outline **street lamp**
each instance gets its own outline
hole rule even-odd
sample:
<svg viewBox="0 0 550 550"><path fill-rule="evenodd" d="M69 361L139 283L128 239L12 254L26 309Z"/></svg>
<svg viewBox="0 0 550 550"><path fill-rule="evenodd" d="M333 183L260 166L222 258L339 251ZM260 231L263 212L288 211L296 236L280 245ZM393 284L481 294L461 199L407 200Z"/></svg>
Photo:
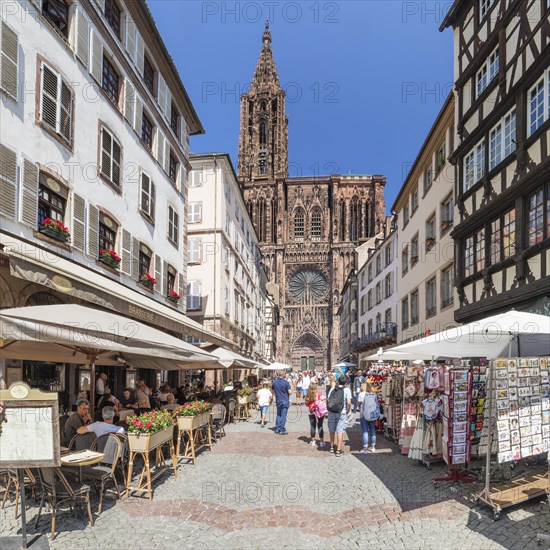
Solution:
<svg viewBox="0 0 550 550"><path fill-rule="evenodd" d="M380 334L381 339L385 339L385 338L387 334L386 330L386 326L384 325L381 327Z"/></svg>

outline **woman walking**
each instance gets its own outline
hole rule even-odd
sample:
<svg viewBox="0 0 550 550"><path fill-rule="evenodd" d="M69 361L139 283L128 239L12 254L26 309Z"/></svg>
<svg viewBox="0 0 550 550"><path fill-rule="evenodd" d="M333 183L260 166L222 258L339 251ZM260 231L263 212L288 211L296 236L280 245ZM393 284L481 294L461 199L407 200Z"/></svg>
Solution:
<svg viewBox="0 0 550 550"><path fill-rule="evenodd" d="M261 417L260 424L262 428L266 426L266 419L269 407L273 399L273 395L269 387L269 383L266 379L262 383L262 388L258 391L256 396L257 402L261 412Z"/></svg>
<svg viewBox="0 0 550 550"><path fill-rule="evenodd" d="M358 403L360 414L360 421L363 434L363 448L360 452L364 454L375 452L376 438L376 423L380 415L380 407L377 394L373 392L371 384L365 382L361 384L361 391L358 396ZM370 439L370 447L369 444L369 437Z"/></svg>
<svg viewBox="0 0 550 550"><path fill-rule="evenodd" d="M302 374L299 374L295 389L296 391L296 405L303 405L303 379Z"/></svg>
<svg viewBox="0 0 550 550"><path fill-rule="evenodd" d="M321 448L325 446L323 425L325 416L327 414L326 399L322 392L318 391L318 387L317 384L310 384L308 391L305 397L305 402L309 410L310 430L310 434L311 440L309 444L311 446L316 446L316 442L315 435L317 430L319 436L319 447Z"/></svg>

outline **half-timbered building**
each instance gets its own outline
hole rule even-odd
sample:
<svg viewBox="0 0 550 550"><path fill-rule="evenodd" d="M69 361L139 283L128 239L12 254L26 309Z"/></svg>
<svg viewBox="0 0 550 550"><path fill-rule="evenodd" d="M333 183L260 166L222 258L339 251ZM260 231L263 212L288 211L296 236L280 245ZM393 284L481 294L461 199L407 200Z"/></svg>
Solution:
<svg viewBox="0 0 550 550"><path fill-rule="evenodd" d="M465 322L508 308L536 310L550 296L550 164L548 159L550 144L550 95L549 0L455 0L439 30L452 26L455 34L455 51L456 125L458 140L451 158L457 169L455 227L452 233L456 248L456 281L459 300L455 314L456 321Z"/></svg>

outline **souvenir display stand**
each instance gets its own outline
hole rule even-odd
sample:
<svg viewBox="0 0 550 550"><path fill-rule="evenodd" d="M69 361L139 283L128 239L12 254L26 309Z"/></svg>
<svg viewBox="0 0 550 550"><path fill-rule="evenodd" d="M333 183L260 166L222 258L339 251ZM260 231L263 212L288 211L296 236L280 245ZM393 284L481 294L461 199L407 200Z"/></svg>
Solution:
<svg viewBox="0 0 550 550"><path fill-rule="evenodd" d="M491 453L495 436L498 443L497 459L499 464L539 455L550 450L550 410L548 357L539 358L526 358L500 359L489 362L488 379L487 396L488 402L485 427L487 441L486 456L485 486L481 493L473 496L474 502L480 501L493 509L494 519L498 519L503 509L546 494L550 500L550 475L548 471L533 472L518 479L501 483L491 483Z"/></svg>
<svg viewBox="0 0 550 550"><path fill-rule="evenodd" d="M402 370L395 369L386 379L382 386L381 393L384 404L385 416L385 421L383 431L386 438L398 444L400 431L403 406L403 390L404 376Z"/></svg>

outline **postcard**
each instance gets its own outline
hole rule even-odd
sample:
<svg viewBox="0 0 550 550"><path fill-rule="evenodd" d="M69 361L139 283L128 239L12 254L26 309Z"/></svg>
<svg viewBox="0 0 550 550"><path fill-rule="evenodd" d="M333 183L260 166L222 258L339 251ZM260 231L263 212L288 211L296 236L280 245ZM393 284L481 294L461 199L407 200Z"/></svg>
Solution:
<svg viewBox="0 0 550 550"><path fill-rule="evenodd" d="M510 409L498 409L497 412L497 418L500 419L505 419L510 418Z"/></svg>
<svg viewBox="0 0 550 550"><path fill-rule="evenodd" d="M498 455L498 462L500 463L509 462L513 460L513 456L512 451L506 451L504 452L499 452Z"/></svg>
<svg viewBox="0 0 550 550"><path fill-rule="evenodd" d="M512 430L511 433L511 441L512 445L519 445L520 443L520 434L519 430Z"/></svg>
<svg viewBox="0 0 550 550"><path fill-rule="evenodd" d="M455 422L457 421L453 422L453 434L456 433L461 433L466 432L467 428L467 422Z"/></svg>
<svg viewBox="0 0 550 550"><path fill-rule="evenodd" d="M532 447L530 446L528 447L521 447L521 457L523 458L527 457L532 456Z"/></svg>
<svg viewBox="0 0 550 550"><path fill-rule="evenodd" d="M498 451L501 452L506 451L510 451L511 449L511 445L509 440L505 440L507 441L499 441L498 446Z"/></svg>

